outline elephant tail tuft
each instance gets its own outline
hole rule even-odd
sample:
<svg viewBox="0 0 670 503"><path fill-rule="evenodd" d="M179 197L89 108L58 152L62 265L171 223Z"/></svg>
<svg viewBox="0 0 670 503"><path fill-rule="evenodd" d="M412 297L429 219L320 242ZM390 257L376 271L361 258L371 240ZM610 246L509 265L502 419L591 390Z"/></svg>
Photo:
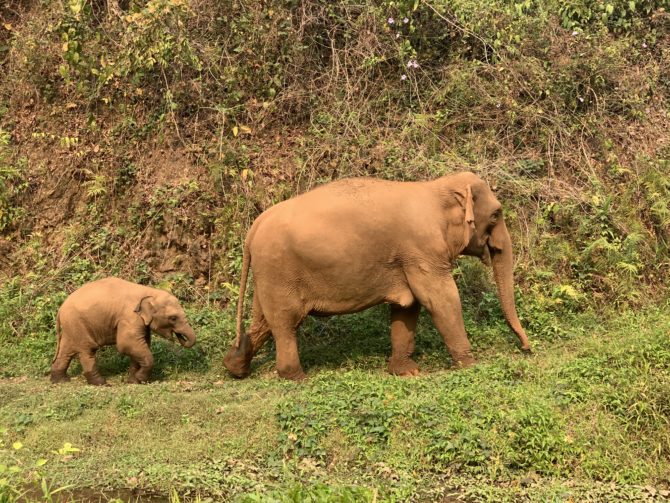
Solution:
<svg viewBox="0 0 670 503"><path fill-rule="evenodd" d="M249 242L248 238L245 242L243 250L243 258L239 294L237 309L236 331L235 349L239 348L242 335L242 321L246 286L250 264L250 257Z"/></svg>
<svg viewBox="0 0 670 503"><path fill-rule="evenodd" d="M56 317L56 326L57 342L56 351L54 357L52 361L52 365L56 360L58 356L60 348L61 340L62 336L60 318L60 310L59 310Z"/></svg>

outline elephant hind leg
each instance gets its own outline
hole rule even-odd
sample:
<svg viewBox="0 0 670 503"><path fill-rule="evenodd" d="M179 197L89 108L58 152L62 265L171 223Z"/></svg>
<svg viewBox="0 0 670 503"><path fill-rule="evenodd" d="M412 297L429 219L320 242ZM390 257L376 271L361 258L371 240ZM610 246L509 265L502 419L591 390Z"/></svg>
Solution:
<svg viewBox="0 0 670 503"><path fill-rule="evenodd" d="M67 371L72 360L76 353L67 342L61 341L58 350L51 367L50 378L52 383L68 382L70 379L67 375Z"/></svg>
<svg viewBox="0 0 670 503"><path fill-rule="evenodd" d="M89 384L94 385L106 385L106 380L100 373L98 369L95 356L97 349L95 349L80 351L79 357L82 367L84 376Z"/></svg>
<svg viewBox="0 0 670 503"><path fill-rule="evenodd" d="M282 377L287 379L296 381L304 379L306 376L300 363L297 344L297 335L296 331L298 323L282 323L273 329L273 334L276 346L276 365L278 374Z"/></svg>
<svg viewBox="0 0 670 503"><path fill-rule="evenodd" d="M262 311L257 295L254 293L253 299L252 322L248 331L241 334L240 340L240 344L238 348L232 347L224 358L224 365L232 375L239 378L243 378L248 376L250 372L250 366L252 358L270 337L272 333L268 323Z"/></svg>
<svg viewBox="0 0 670 503"><path fill-rule="evenodd" d="M418 366L411 356L414 350L415 344L415 333L421 306L421 305L417 302L408 307L403 307L395 305L391 307L391 332L392 354L388 366L389 373L401 376L414 376L419 374Z"/></svg>
<svg viewBox="0 0 670 503"><path fill-rule="evenodd" d="M275 290L271 290L272 294L269 298L263 298L263 305L266 306L265 315L275 342L276 350L276 366L279 376L291 380L301 380L306 377L301 365L299 358L297 342L297 329L309 311L301 302L293 292L282 292ZM268 304L276 309L267 308Z"/></svg>

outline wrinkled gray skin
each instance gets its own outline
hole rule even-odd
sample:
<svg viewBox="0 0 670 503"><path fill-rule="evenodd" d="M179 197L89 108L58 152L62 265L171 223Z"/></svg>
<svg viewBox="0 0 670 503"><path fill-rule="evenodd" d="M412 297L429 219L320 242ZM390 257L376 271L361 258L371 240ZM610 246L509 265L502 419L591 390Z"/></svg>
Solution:
<svg viewBox="0 0 670 503"><path fill-rule="evenodd" d="M462 172L427 182L395 182L369 178L346 179L330 183L271 207L254 221L245 240L237 324L237 342L224 358L224 364L233 375L243 377L249 374L251 358L271 335L275 339L278 374L289 379L302 379L304 375L298 356L296 329L306 316L353 313L384 302L391 304L391 354L388 371L397 375L416 375L419 367L412 359L416 326L421 306L428 310L455 363L463 367L475 363L464 326L459 295L452 274L454 260L461 254L479 257L491 263L505 318L518 337L523 350L530 351L530 344L517 316L514 299L512 243L502 215L502 207L485 181L472 173ZM254 289L251 327L246 333L242 329L242 310L246 281L250 268L253 272Z"/></svg>
<svg viewBox="0 0 670 503"><path fill-rule="evenodd" d="M153 358L150 348L151 332L189 348L195 343L196 337L178 300L167 292L111 277L86 284L71 294L60 307L57 317L57 347L51 370L51 381L55 383L70 380L66 373L73 356L78 355L88 384L101 385L107 383L100 374L96 364L95 353L101 346L116 345L120 353L130 356L131 362L128 378L128 383L142 383L148 380L153 364Z"/></svg>

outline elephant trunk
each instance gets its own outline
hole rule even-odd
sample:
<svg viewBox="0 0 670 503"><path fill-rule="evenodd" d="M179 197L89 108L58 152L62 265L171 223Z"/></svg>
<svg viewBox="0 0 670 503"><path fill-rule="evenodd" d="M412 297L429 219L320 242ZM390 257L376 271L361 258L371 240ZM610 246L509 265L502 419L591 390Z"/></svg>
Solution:
<svg viewBox="0 0 670 503"><path fill-rule="evenodd" d="M508 232L504 228L504 232L500 232L498 237L501 241L499 246L489 248L494 276L502 309L507 322L512 330L515 332L521 344L522 349L526 351L530 351L530 345L526 334L521 324L516 311L514 296L513 269L512 243Z"/></svg>
<svg viewBox="0 0 670 503"><path fill-rule="evenodd" d="M195 344L196 340L196 336L194 331L189 325L178 330L174 330L174 334L179 344L186 348L190 348Z"/></svg>

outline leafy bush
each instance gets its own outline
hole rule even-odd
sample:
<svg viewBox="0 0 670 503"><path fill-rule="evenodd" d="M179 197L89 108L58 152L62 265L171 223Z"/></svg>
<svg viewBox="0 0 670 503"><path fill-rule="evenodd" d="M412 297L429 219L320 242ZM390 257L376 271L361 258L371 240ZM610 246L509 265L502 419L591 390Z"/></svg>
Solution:
<svg viewBox="0 0 670 503"><path fill-rule="evenodd" d="M566 439L566 435L555 412L544 403L532 403L518 409L510 416L511 428L507 431L511 439L510 446L511 450L510 461L513 466L525 469L532 469L540 473L552 474L559 473L565 466L565 457L570 446Z"/></svg>
<svg viewBox="0 0 670 503"><path fill-rule="evenodd" d="M558 9L563 25L567 28L584 28L593 23L601 24L612 30L619 32L627 32L634 28L636 22L649 17L656 11L662 8L668 8L668 0L660 0L640 2L625 0L610 0L606 2L601 2L593 0L571 0L559 3Z"/></svg>

